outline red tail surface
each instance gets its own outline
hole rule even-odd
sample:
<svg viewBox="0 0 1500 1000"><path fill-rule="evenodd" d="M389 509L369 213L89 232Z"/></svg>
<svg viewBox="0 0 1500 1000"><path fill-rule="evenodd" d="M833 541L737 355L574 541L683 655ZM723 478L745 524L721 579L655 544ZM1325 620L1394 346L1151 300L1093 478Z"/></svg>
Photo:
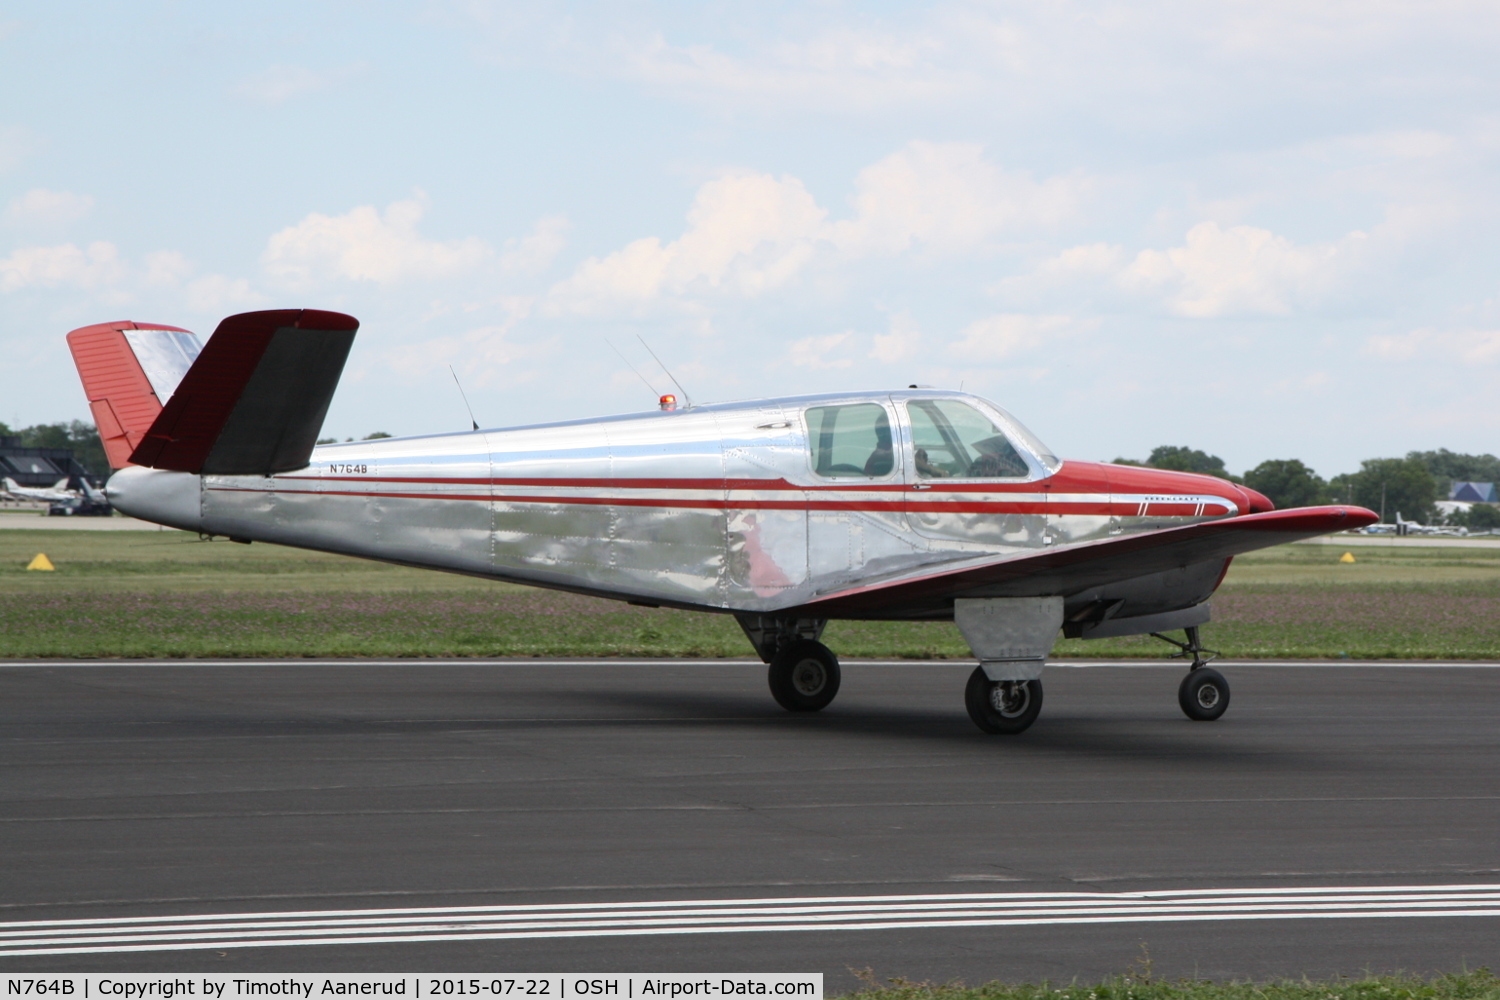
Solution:
<svg viewBox="0 0 1500 1000"><path fill-rule="evenodd" d="M143 439L199 351L195 335L178 327L122 321L82 327L66 335L111 467L118 469L130 464L130 456Z"/></svg>

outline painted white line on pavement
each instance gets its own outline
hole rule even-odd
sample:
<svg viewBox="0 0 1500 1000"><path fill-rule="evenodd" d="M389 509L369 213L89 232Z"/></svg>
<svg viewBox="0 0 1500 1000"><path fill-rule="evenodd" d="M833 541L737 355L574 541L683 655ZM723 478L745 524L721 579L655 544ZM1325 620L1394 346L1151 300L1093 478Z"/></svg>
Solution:
<svg viewBox="0 0 1500 1000"><path fill-rule="evenodd" d="M654 666L765 668L761 661L745 658L682 659L672 658L650 659L577 658L571 659L525 658L482 659L412 657L397 659L328 659L306 658L268 659L82 659L0 660L0 669L36 668L225 667L285 667L303 669L314 667L406 667L429 669L434 666L505 667L631 667ZM1219 659L1211 662L1217 668L1295 667L1300 668L1332 667L1337 668L1362 667L1420 669L1440 668L1461 669L1500 669L1500 660L1362 660L1358 659L1252 660ZM1072 659L1047 661L1048 668L1155 668L1182 670L1185 665L1179 660L1141 659ZM945 666L971 669L976 661L965 659L839 659L845 667L908 667Z"/></svg>
<svg viewBox="0 0 1500 1000"><path fill-rule="evenodd" d="M795 932L1253 920L1500 917L1500 884L1407 886L1330 886L1299 888L1207 889L1112 893L1029 893L767 898L278 912L27 921L0 924L0 956L46 955L397 943L742 933Z"/></svg>

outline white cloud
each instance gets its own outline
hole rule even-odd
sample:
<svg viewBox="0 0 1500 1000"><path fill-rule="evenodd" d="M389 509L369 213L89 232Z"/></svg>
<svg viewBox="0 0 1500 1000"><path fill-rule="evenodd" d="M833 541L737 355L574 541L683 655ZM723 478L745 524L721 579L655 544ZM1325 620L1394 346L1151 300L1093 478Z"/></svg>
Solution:
<svg viewBox="0 0 1500 1000"><path fill-rule="evenodd" d="M1421 328L1404 334L1371 336L1366 340L1365 352L1385 360L1400 361L1427 358L1449 363L1456 361L1468 364L1487 364L1500 361L1500 330L1471 330L1441 331L1434 328Z"/></svg>
<svg viewBox="0 0 1500 1000"><path fill-rule="evenodd" d="M664 244L656 237L642 238L603 258L589 258L572 277L554 288L553 297L581 309L612 301L647 301L665 293L681 294L696 285L753 295L788 282L810 258L826 213L818 207L799 179L740 173L708 182L700 188L687 217L688 228L677 240Z"/></svg>
<svg viewBox="0 0 1500 1000"><path fill-rule="evenodd" d="M279 105L291 99L341 83L362 70L359 65L318 72L304 67L277 64L244 78L233 89L234 95L246 101L267 106Z"/></svg>
<svg viewBox="0 0 1500 1000"><path fill-rule="evenodd" d="M544 271L567 245L567 235L570 225L567 219L561 216L551 216L540 219L526 237L506 241L500 260L502 270L534 274Z"/></svg>
<svg viewBox="0 0 1500 1000"><path fill-rule="evenodd" d="M12 200L8 205L5 212L6 221L12 225L33 227L38 226L63 226L86 217L92 209L94 201L91 196L62 191L54 191L37 187Z"/></svg>
<svg viewBox="0 0 1500 1000"><path fill-rule="evenodd" d="M621 75L689 101L719 106L726 100L764 105L880 111L896 106L918 105L960 93L968 81L963 73L954 71L944 58L944 43L932 34L855 29L839 25L804 39L773 38L740 56L708 44L671 45L658 34L634 43L614 43L619 58L614 69Z"/></svg>
<svg viewBox="0 0 1500 1000"><path fill-rule="evenodd" d="M97 240L83 249L71 243L56 246L23 248L0 260L0 292L13 292L25 288L55 288L66 287L85 290L99 289L118 283L124 276L126 271L114 244Z"/></svg>
<svg viewBox="0 0 1500 1000"><path fill-rule="evenodd" d="M1168 308L1179 315L1196 318L1209 318L1241 313L1286 314L1298 300L1314 297L1332 285L1356 248L1366 239L1364 232L1353 232L1339 242L1300 246L1267 230L1244 225L1223 229L1215 222L1203 222L1189 230L1183 246L1160 250L1143 250L1118 277L1119 285L1129 291L1163 295Z"/></svg>
<svg viewBox="0 0 1500 1000"><path fill-rule="evenodd" d="M21 127L0 127L0 170L7 170L17 165L38 148L40 143L32 133Z"/></svg>
<svg viewBox="0 0 1500 1000"><path fill-rule="evenodd" d="M962 329L960 339L948 345L948 352L962 360L980 363L993 363L1003 361L1029 350L1053 344L1059 340L1098 326L1096 321L1079 320L1069 315L1031 315L1015 313L996 314L977 321Z"/></svg>
<svg viewBox="0 0 1500 1000"><path fill-rule="evenodd" d="M0 292L16 292L22 290L65 290L70 293L87 292L102 302L120 305L142 301L141 292L153 293L149 301L161 302L161 292L178 292L166 300L198 312L223 313L261 306L267 301L245 280L214 274L194 279L195 265L179 251L157 251L145 254L143 267L123 259L114 244L98 241L81 248L73 244L22 249L0 260Z"/></svg>
<svg viewBox="0 0 1500 1000"><path fill-rule="evenodd" d="M415 228L426 210L426 198L419 193L418 198L391 203L382 214L373 206L359 206L338 217L315 213L271 236L262 259L268 275L293 285L305 285L321 280L335 279L387 283L410 279L442 279L471 271L494 256L488 244L476 237L447 242L424 239Z"/></svg>
<svg viewBox="0 0 1500 1000"><path fill-rule="evenodd" d="M173 287L187 279L195 270L195 266L179 251L156 251L146 255L146 268L145 283L149 286L158 286Z"/></svg>
<svg viewBox="0 0 1500 1000"><path fill-rule="evenodd" d="M1315 92L1320 109L1410 94L1471 106L1483 102L1473 80L1484 79L1498 25L1495 5L1466 0L1432 3L1398 0L1377 6L1273 0L1252 5L1051 3L997 5L960 0L920 5L791 5L673 6L665 17L633 4L581 8L566 2L538 9L486 0L469 0L458 6L492 54L504 60L618 79L721 114L749 110L781 115L856 114L887 117L914 110L958 111L1011 121L1092 119L1110 130L1224 122L1253 105L1291 104L1282 117L1295 117Z"/></svg>
<svg viewBox="0 0 1500 1000"><path fill-rule="evenodd" d="M982 148L978 144L914 141L898 152L862 170L855 181L854 218L834 224L829 237L848 253L897 253L918 247L941 253L958 253L973 249L991 238L1026 227L1054 225L1074 215L1086 184L1081 178L1055 178L1039 183L1022 173L1006 173L984 159Z"/></svg>
<svg viewBox="0 0 1500 1000"><path fill-rule="evenodd" d="M525 341L516 338L517 326L532 314L533 299L523 296L506 296L497 303L502 315L499 321L472 328L461 333L445 335L415 343L396 346L384 352L383 359L392 369L405 375L416 373L441 374L444 381L450 379L446 370L450 364L462 375L462 384L469 389L529 382L539 377L538 363L558 352L559 344L556 338ZM470 395L481 423L494 423L497 414L484 414L482 398Z"/></svg>
<svg viewBox="0 0 1500 1000"><path fill-rule="evenodd" d="M1007 295L1026 295L1072 288L1080 284L1095 285L1119 272L1126 262L1126 252L1121 246L1100 242L1068 248L1055 256L1044 260L1028 273L1004 278L992 289Z"/></svg>
<svg viewBox="0 0 1500 1000"><path fill-rule="evenodd" d="M985 161L978 145L917 142L859 172L851 219L832 222L797 177L734 173L708 182L699 187L682 236L665 243L658 237L641 238L602 258L591 258L551 291L555 305L576 310L600 310L612 304L640 304L665 296L717 291L753 297L787 284L820 255L838 264L874 255L892 256L910 252L956 254L975 250L992 239L1021 233L1027 226L1052 225L1074 213L1086 182L1078 178L1054 179L1039 183L1022 174L1007 174Z"/></svg>
<svg viewBox="0 0 1500 1000"><path fill-rule="evenodd" d="M848 368L854 365L853 349L855 336L850 330L840 333L802 338L791 343L787 348L787 354L794 367L822 370Z"/></svg>
<svg viewBox="0 0 1500 1000"><path fill-rule="evenodd" d="M188 282L184 289L184 296L188 307L196 311L208 313L228 313L268 305L267 298L253 290L248 280L232 278L214 273Z"/></svg>
<svg viewBox="0 0 1500 1000"><path fill-rule="evenodd" d="M922 341L922 333L910 315L903 312L892 316L888 333L874 335L871 356L876 360L888 363L898 362L914 356L919 352Z"/></svg>

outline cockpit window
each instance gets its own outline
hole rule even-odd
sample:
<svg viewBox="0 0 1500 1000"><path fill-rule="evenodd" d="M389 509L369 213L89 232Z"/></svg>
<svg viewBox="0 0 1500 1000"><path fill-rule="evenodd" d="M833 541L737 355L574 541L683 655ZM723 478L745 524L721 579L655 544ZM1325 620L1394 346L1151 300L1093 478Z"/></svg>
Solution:
<svg viewBox="0 0 1500 1000"><path fill-rule="evenodd" d="M916 471L919 478L1027 478L1030 474L1030 467L1003 431L978 409L954 400L912 400L906 405L911 418Z"/></svg>
<svg viewBox="0 0 1500 1000"><path fill-rule="evenodd" d="M806 412L814 472L826 478L871 478L888 476L894 468L894 453L889 419L884 407L871 403L809 408Z"/></svg>

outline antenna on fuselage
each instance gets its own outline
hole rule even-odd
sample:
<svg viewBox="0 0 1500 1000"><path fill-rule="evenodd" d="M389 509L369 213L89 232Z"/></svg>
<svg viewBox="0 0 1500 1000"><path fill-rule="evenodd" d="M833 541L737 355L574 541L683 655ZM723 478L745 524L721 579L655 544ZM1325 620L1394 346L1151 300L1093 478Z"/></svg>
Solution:
<svg viewBox="0 0 1500 1000"><path fill-rule="evenodd" d="M633 373L635 373L648 388L653 396L661 396L654 387L629 361L623 354L608 338L604 338L606 342L615 352Z"/></svg>
<svg viewBox="0 0 1500 1000"><path fill-rule="evenodd" d="M448 366L453 377L461 397L470 416L473 431L479 431L479 426L474 418L474 414L453 367L450 363Z"/></svg>
<svg viewBox="0 0 1500 1000"><path fill-rule="evenodd" d="M645 341L638 333L638 339L672 382L682 393L685 401L688 407L692 406L690 394L665 366Z"/></svg>

